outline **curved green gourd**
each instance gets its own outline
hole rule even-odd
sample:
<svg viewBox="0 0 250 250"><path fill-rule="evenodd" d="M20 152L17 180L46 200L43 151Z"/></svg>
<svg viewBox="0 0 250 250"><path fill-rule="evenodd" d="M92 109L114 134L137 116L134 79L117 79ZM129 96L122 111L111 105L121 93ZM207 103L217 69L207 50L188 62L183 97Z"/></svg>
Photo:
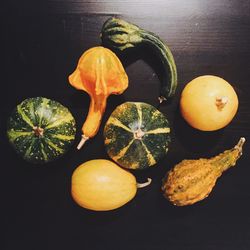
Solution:
<svg viewBox="0 0 250 250"><path fill-rule="evenodd" d="M53 100L41 97L32 98L26 99L15 108L8 121L7 126L7 135L10 143L21 157L26 160L33 163L45 163L53 160L64 154L69 148L75 139L76 127L74 118L68 109L61 104Z"/></svg>
<svg viewBox="0 0 250 250"><path fill-rule="evenodd" d="M111 115L106 124L104 130L104 137L106 150L111 159L118 163L120 166L131 169L143 169L154 165L167 154L170 141L170 129L168 121L164 115L154 107L148 104L139 102L126 102L116 108Z"/></svg>
<svg viewBox="0 0 250 250"><path fill-rule="evenodd" d="M153 33L140 28L135 25L118 18L109 18L104 24L101 31L101 37L103 44L113 49L123 51L127 49L139 46L145 44L152 48L159 56L163 65L166 70L167 74L167 78L166 82L163 82L161 87L159 99L160 103L168 98L173 96L175 93L177 85L177 71L175 62L171 51L168 47L158 36Z"/></svg>

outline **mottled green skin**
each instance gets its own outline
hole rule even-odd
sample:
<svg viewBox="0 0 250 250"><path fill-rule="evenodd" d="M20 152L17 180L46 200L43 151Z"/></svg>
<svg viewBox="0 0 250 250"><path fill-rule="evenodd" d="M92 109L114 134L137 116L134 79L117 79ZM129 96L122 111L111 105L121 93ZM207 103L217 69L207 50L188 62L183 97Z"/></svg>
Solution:
<svg viewBox="0 0 250 250"><path fill-rule="evenodd" d="M58 102L41 97L37 97L35 98L30 98L25 100L15 108L8 121L7 126L7 134L9 141L16 151L26 160L33 163L45 163L53 160L64 154L69 149L75 138L76 128L74 119L69 110ZM34 131L34 127L39 127L43 129L42 135L36 135Z"/></svg>
<svg viewBox="0 0 250 250"><path fill-rule="evenodd" d="M169 123L165 116L159 111L151 105L144 103L126 102L115 109L106 123L104 130L104 136L106 149L109 156L121 166L130 169L143 169L154 165L166 155L170 141L170 132L146 134L148 132L157 129L169 129ZM141 139L136 139L134 135L139 128L144 134ZM121 150L128 146L129 146L122 157L118 157ZM114 118L127 127L128 129L120 126L114 122ZM153 165L149 158L148 151L154 159L155 163ZM141 111L141 117L139 114Z"/></svg>

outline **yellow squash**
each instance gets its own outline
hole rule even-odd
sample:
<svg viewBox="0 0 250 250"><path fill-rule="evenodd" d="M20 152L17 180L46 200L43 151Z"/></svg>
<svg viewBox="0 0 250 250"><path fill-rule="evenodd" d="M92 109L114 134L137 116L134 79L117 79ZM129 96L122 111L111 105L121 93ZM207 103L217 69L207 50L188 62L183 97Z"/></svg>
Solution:
<svg viewBox="0 0 250 250"><path fill-rule="evenodd" d="M210 75L204 75L194 79L186 85L182 92L180 102L180 110L183 117L191 126L197 129L204 131L212 131L220 129L224 127L229 124L235 115L237 111L238 107L238 98L236 93L232 86L228 82L221 78L216 76Z"/></svg>
<svg viewBox="0 0 250 250"><path fill-rule="evenodd" d="M108 160L100 159L88 161L80 165L74 172L72 176L72 196L76 203L83 207L87 209L98 211L105 211L112 210L118 208L122 206L128 202L133 199L136 194L138 188L144 187L150 184L151 180L152 179L148 179L148 182L142 184L138 184L134 176L129 172L121 168L114 163Z"/></svg>

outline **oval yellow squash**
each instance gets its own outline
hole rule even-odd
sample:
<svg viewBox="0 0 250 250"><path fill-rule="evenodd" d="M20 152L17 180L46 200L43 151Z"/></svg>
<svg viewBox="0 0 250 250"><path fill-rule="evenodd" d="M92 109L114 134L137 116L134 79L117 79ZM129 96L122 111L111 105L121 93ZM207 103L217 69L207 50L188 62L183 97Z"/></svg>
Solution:
<svg viewBox="0 0 250 250"><path fill-rule="evenodd" d="M138 187L143 187L149 184L152 181L149 179L148 183L141 184L137 184L135 178L132 174L116 165L116 164L108 160L101 159L97 159L88 161L80 165L74 172L72 176L72 188L71 190L73 199L82 207L92 210L99 211L105 211L112 210L118 208L122 206L134 198Z"/></svg>

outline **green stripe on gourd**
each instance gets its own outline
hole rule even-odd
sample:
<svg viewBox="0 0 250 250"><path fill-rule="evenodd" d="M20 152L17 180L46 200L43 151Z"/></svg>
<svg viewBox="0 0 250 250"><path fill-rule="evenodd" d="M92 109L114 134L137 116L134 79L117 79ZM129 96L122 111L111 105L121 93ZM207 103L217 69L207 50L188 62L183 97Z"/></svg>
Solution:
<svg viewBox="0 0 250 250"><path fill-rule="evenodd" d="M170 141L170 129L168 121L162 113L149 104L137 102L126 102L115 109L108 120L105 126L104 131L105 146L108 154L113 160L123 167L131 169L143 169L154 165L167 154Z"/></svg>
<svg viewBox="0 0 250 250"><path fill-rule="evenodd" d="M33 163L45 163L53 160L64 154L69 148L75 139L76 127L74 118L68 109L61 104L53 100L41 97L27 99L17 106L8 120L7 129L7 133L10 143L14 148L24 159Z"/></svg>

